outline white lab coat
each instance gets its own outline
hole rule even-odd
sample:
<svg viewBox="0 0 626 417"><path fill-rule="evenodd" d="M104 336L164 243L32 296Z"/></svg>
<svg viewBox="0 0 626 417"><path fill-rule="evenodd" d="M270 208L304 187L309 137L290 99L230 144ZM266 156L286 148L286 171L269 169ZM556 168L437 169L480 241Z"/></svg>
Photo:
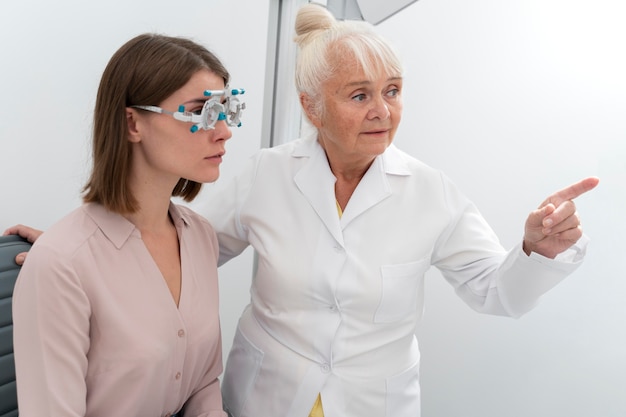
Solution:
<svg viewBox="0 0 626 417"><path fill-rule="evenodd" d="M579 266L585 250L577 245L554 261L535 254L527 257L519 246L507 253L478 211L445 176L391 145L369 168L339 219L334 194L335 179L315 135L260 151L237 179L204 211L218 234L221 264L240 253L251 243L258 254L258 267L252 283L250 304L241 317L227 363L222 386L225 406L234 417L306 417L320 392L326 417L416 417L420 414L419 351L414 331L423 309L424 274L433 264L454 287L458 295L473 309L485 313L518 317L532 308L540 296Z"/></svg>

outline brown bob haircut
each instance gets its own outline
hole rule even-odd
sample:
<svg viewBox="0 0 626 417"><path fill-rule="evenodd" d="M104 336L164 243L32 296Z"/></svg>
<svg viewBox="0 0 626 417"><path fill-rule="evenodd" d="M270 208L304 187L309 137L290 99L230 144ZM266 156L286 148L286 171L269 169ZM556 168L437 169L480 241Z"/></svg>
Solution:
<svg viewBox="0 0 626 417"><path fill-rule="evenodd" d="M223 78L225 85L228 84L230 75L218 58L204 47L188 39L154 34L142 34L129 41L116 51L105 68L97 93L94 115L92 154L93 164L91 175L83 189L83 201L100 203L108 210L122 214L137 212L138 203L129 188L127 180L130 172L132 145L128 139L128 127L126 117L126 108L133 105L158 105L164 100L187 83L198 70L206 69ZM203 184L181 178L172 191L172 196L181 197L186 201L192 201L200 191Z"/></svg>

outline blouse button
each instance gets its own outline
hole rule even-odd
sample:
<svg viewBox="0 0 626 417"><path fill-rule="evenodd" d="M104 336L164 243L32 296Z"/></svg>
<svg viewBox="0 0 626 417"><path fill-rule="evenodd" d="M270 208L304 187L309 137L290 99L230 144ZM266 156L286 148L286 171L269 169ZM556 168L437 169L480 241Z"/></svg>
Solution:
<svg viewBox="0 0 626 417"><path fill-rule="evenodd" d="M182 338L183 336L184 338L185 333L186 332L182 329L181 328L178 332L178 336Z"/></svg>
<svg viewBox="0 0 626 417"><path fill-rule="evenodd" d="M181 376L181 372L177 372L175 376L176 381L177 380L180 380Z"/></svg>

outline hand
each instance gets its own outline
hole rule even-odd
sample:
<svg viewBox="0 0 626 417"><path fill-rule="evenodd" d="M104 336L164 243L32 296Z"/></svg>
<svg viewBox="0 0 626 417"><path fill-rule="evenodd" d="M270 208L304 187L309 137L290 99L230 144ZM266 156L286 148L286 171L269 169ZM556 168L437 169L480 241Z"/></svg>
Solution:
<svg viewBox="0 0 626 417"><path fill-rule="evenodd" d="M599 178L589 177L558 191L546 199L537 209L530 213L525 225L525 232L523 246L524 251L528 256L532 251L552 259L573 245L582 235L582 229L573 199L594 188L599 184Z"/></svg>
<svg viewBox="0 0 626 417"><path fill-rule="evenodd" d="M24 225L16 225L9 228L4 231L3 235L18 235L26 239L31 243L35 242L39 236L44 232ZM23 252L16 255L15 262L19 265L23 265L25 259L27 255L27 252Z"/></svg>

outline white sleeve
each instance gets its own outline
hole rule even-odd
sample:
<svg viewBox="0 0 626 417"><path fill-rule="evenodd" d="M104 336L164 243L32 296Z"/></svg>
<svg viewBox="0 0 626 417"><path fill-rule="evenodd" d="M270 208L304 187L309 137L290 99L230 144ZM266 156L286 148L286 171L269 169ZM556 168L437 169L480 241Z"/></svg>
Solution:
<svg viewBox="0 0 626 417"><path fill-rule="evenodd" d="M241 173L231 180L220 183L216 183L214 192L210 198L194 208L202 215L206 217L214 229L218 238L220 253L218 264L220 266L245 250L249 244L247 228L242 224L241 212L256 177L256 172L261 152L257 152L256 156L249 159Z"/></svg>
<svg viewBox="0 0 626 417"><path fill-rule="evenodd" d="M433 254L433 264L440 270L447 281L454 287L456 292L470 307L479 312L489 314L519 317L532 309L543 294L555 286L579 267L584 257L587 240L586 236L570 249L553 260L534 253L528 256L523 252L521 243L507 252L500 244L498 238L474 205L450 182L444 179L450 217L450 226L438 241Z"/></svg>

